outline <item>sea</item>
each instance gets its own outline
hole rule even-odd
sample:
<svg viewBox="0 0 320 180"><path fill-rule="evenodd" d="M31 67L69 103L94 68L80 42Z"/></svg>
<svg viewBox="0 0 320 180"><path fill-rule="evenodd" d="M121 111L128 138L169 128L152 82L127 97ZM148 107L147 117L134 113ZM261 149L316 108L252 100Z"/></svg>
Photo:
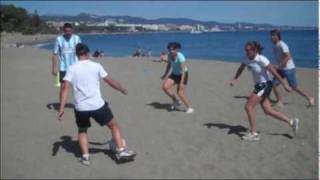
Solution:
<svg viewBox="0 0 320 180"><path fill-rule="evenodd" d="M92 54L95 50L102 50L108 56L118 57L131 56L139 47L146 53L150 53L155 58L159 57L161 52L166 51L166 47L169 42L174 41L180 42L182 46L181 52L185 55L187 59L198 59L212 61L241 62L245 57L244 44L250 40L255 40L260 42L264 48L263 54L274 63L273 47L269 31L258 31L254 32L250 31L251 32L206 32L199 34L192 34L188 32L167 32L145 33L117 34L106 34L84 35L80 35L82 42L86 43L89 47ZM299 67L314 68L318 68L319 51L318 30L308 30L304 31L282 31L282 40L287 43L295 63ZM52 50L54 41L37 46L39 47Z"/></svg>

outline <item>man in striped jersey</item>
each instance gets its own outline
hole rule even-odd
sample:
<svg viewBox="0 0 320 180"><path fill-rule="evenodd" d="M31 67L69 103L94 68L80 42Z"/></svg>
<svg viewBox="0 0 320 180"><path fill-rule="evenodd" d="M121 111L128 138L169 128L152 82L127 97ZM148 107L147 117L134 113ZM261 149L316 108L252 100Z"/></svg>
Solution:
<svg viewBox="0 0 320 180"><path fill-rule="evenodd" d="M81 40L79 36L73 34L73 28L71 24L69 23L65 23L63 27L64 34L57 37L54 46L52 58L52 74L53 76L57 76L59 70L59 79L60 83L62 84L63 79L66 73L66 72L71 65L78 61L78 59L75 53L75 48L78 43L81 43ZM60 89L60 97L61 95L61 87ZM59 65L59 69L58 68L58 63Z"/></svg>

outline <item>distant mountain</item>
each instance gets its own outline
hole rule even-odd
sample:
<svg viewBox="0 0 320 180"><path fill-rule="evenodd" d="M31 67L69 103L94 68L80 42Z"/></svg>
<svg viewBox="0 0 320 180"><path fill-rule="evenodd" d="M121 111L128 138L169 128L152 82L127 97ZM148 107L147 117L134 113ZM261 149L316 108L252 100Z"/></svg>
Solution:
<svg viewBox="0 0 320 180"><path fill-rule="evenodd" d="M82 13L73 16L67 15L56 15L48 14L40 16L46 21L68 21L73 22L77 21L92 22L102 22L106 20L112 20L118 23L141 24L174 24L178 25L187 24L191 25L196 24L200 24L211 27L218 25L219 26L231 26L241 29L241 27L250 26L257 28L283 28L306 29L315 29L318 27L308 27L286 26L278 26L270 24L257 24L245 22L228 23L224 23L213 21L203 21L186 18L165 18L151 19L147 19L139 17L125 16L102 16L86 13Z"/></svg>

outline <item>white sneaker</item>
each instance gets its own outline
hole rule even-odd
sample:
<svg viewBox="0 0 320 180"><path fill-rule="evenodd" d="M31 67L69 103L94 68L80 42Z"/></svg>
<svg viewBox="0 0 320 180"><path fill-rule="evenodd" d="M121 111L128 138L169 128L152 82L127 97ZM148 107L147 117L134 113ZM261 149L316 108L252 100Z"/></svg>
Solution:
<svg viewBox="0 0 320 180"><path fill-rule="evenodd" d="M116 156L118 160L133 160L136 155L136 153L134 151L126 149L121 150L123 151L117 151Z"/></svg>
<svg viewBox="0 0 320 180"><path fill-rule="evenodd" d="M112 140L109 140L108 144L109 142L109 148L112 152L116 153L117 152L116 149L117 151L117 146L114 140L115 139L110 139ZM123 146L126 147L126 143L125 139L122 139Z"/></svg>
<svg viewBox="0 0 320 180"><path fill-rule="evenodd" d="M80 157L79 160L83 165L90 166L91 163L90 162L89 157L88 159L83 157Z"/></svg>
<svg viewBox="0 0 320 180"><path fill-rule="evenodd" d="M291 120L291 124L293 125L291 125L293 129L293 133L296 134L297 134L297 133L299 129L299 119L298 118L294 118Z"/></svg>
<svg viewBox="0 0 320 180"><path fill-rule="evenodd" d="M192 108L188 108L185 113L188 114L192 114L194 111L194 109Z"/></svg>
<svg viewBox="0 0 320 180"><path fill-rule="evenodd" d="M253 132L250 132L245 135L241 137L243 138L241 139L248 141L259 141L260 140L259 135L257 132L251 133Z"/></svg>

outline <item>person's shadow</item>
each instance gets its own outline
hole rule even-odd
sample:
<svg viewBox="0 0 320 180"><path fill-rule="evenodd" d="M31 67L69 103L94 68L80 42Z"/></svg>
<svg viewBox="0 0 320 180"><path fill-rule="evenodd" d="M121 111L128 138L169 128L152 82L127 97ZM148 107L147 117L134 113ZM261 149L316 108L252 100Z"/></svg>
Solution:
<svg viewBox="0 0 320 180"><path fill-rule="evenodd" d="M58 103L49 103L46 105L47 109L52 110L50 109L55 109L53 110L59 111L59 109L60 103L56 102ZM74 108L74 105L70 103L66 103L65 106L65 108Z"/></svg>
<svg viewBox="0 0 320 180"><path fill-rule="evenodd" d="M248 129L240 125L236 125L234 126L222 123L205 123L204 126L206 126L208 128L215 127L221 129L228 129L228 133L226 134L231 135L236 135L240 137L240 138L244 135L243 132L247 132Z"/></svg>
<svg viewBox="0 0 320 180"><path fill-rule="evenodd" d="M162 110L173 111L184 111L182 110L181 110L179 106L175 109L173 110L170 109L170 108L172 104L170 103L163 103L157 102L153 102L148 104L147 105L152 107L156 109Z"/></svg>
<svg viewBox="0 0 320 180"><path fill-rule="evenodd" d="M56 156L60 148L64 149L67 152L73 154L76 158L80 158L81 157L81 153L78 141L74 140L73 141L71 136L64 136L60 137L61 141L53 142L52 152L52 156ZM89 148L89 152L90 154L103 153L105 154L117 164L121 164L133 161L134 160L126 161L119 161L116 157L115 153L112 151L108 149L104 148L105 149L97 148ZM94 145L107 145L108 143L89 142L89 144Z"/></svg>

